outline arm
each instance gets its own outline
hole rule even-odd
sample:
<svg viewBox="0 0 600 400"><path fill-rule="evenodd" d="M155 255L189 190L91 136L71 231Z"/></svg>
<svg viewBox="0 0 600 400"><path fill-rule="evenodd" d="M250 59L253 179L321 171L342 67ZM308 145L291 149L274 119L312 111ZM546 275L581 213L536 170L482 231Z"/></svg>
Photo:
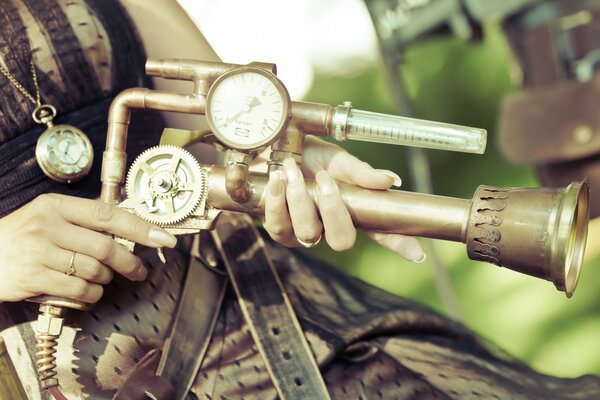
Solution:
<svg viewBox="0 0 600 400"><path fill-rule="evenodd" d="M130 16L139 34L148 57L173 58L189 58L210 61L221 61L195 24L177 2L173 0L120 0ZM184 114L165 113L164 117L168 126L192 130L203 130L208 128L204 117ZM192 83L161 79L154 79L154 84L157 89L178 92L190 92Z"/></svg>

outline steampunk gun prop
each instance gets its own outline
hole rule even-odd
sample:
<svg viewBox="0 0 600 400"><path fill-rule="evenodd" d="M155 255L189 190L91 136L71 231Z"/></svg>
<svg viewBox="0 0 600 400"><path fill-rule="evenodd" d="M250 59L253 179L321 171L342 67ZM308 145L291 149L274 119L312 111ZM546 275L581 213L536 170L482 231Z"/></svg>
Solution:
<svg viewBox="0 0 600 400"><path fill-rule="evenodd" d="M263 197L268 175L249 171L249 165L258 150L271 145L270 170L281 168L282 159L293 157L299 162L302 156L304 135L344 137L412 145L481 152L485 146L485 135L475 129L409 119L410 127L398 127L397 117L352 110L348 103L337 107L307 102L291 101L285 87L276 76L274 64L255 63L242 65L173 59L149 59L145 70L150 76L194 82L194 91L186 95L140 88L126 90L114 99L109 115L107 144L102 167L102 201L116 204L175 234L188 234L211 228L221 212L227 210L259 215L264 213ZM557 289L571 296L576 287L584 254L589 214L589 189L586 181L571 183L567 188L499 188L479 186L470 200L395 190L377 191L341 184L340 191L355 224L358 228L466 243L469 258L494 264L553 282ZM173 146L154 147L141 154L126 174L126 143L130 112L133 108L180 112L206 115L215 138L229 150L226 166L202 165L187 151ZM309 194L316 200L314 182L307 181ZM127 197L124 201L121 195L124 183Z"/></svg>
<svg viewBox="0 0 600 400"><path fill-rule="evenodd" d="M287 90L275 74L275 65L262 63L242 65L174 59L149 59L145 70L150 76L194 82L194 92L183 94L140 88L125 90L114 99L109 111L107 141L102 164L102 201L115 204L176 235L189 234L212 228L223 210L236 211L258 216L264 214L263 196L268 180L268 174L251 172L249 166L259 151L271 146L269 171L282 168L283 159L290 157L301 162L305 135L330 136L338 140L353 139L479 153L483 153L486 141L484 130L354 110L348 102L334 108L328 105L290 100ZM585 180L559 189L478 187L471 200L394 190L370 190L340 183L340 192L355 225L362 229L404 234L466 243L468 257L551 281L570 298L577 284L584 253L589 215L589 189ZM199 139L228 150L225 166L200 164L191 153L177 146L157 146L144 151L126 172L126 143L132 108L206 115L212 131ZM50 296L40 296L34 300L41 303L38 321L38 371L43 388L58 392L53 352L62 329L64 308L85 309L86 303ZM307 180L308 192L316 202L315 182ZM119 238L115 239L133 251L135 243Z"/></svg>

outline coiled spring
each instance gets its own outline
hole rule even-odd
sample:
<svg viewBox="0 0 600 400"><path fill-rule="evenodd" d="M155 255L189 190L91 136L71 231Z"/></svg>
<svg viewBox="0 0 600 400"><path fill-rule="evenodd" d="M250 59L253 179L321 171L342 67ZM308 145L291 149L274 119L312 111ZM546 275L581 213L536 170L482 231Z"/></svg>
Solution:
<svg viewBox="0 0 600 400"><path fill-rule="evenodd" d="M56 385L57 383L57 379L53 377L57 375L56 366L57 368L56 357L55 357L58 335L45 334L41 333L37 335L36 354L35 352L37 371L40 382L43 388Z"/></svg>
<svg viewBox="0 0 600 400"><path fill-rule="evenodd" d="M55 353L57 352L56 347L58 343L57 340L62 332L64 308L41 303L36 328L36 337L37 341L36 348L36 365L39 378L42 388L46 389L54 386L58 386L58 381L56 368L57 368Z"/></svg>

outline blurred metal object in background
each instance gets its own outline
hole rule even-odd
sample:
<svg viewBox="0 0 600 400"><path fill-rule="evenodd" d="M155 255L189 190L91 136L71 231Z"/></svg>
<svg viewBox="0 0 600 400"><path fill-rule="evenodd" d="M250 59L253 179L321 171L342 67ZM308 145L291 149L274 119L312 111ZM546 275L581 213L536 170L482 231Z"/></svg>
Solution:
<svg viewBox="0 0 600 400"><path fill-rule="evenodd" d="M467 10L471 17L478 21L481 21L492 18L501 19L519 12L525 8L545 1L547 0L504 0L500 1L496 0L462 0Z"/></svg>
<svg viewBox="0 0 600 400"><path fill-rule="evenodd" d="M560 186L568 181L585 177L589 180L591 191L591 214L592 218L600 216L600 122L597 117L600 104L600 35L600 0L555 0L537 3L504 20L503 25L520 72L522 92L505 96L500 115L499 132L499 147L506 158L515 163L535 166L538 177L545 186Z"/></svg>

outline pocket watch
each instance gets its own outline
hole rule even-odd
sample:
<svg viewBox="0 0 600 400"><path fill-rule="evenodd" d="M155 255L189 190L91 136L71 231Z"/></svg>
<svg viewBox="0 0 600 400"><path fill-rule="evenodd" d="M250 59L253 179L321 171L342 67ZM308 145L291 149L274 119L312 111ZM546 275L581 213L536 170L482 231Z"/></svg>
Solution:
<svg viewBox="0 0 600 400"><path fill-rule="evenodd" d="M70 125L53 125L51 120L34 113L34 119L39 119L41 123L46 123L48 127L41 135L37 141L36 152L36 156L39 166L47 176L56 181L64 183L69 183L77 181L86 176L92 167L94 154L92 145L89 139L82 131L75 127ZM54 110L50 109L45 111L55 114ZM52 106L45 105L41 107L48 107L53 108Z"/></svg>

